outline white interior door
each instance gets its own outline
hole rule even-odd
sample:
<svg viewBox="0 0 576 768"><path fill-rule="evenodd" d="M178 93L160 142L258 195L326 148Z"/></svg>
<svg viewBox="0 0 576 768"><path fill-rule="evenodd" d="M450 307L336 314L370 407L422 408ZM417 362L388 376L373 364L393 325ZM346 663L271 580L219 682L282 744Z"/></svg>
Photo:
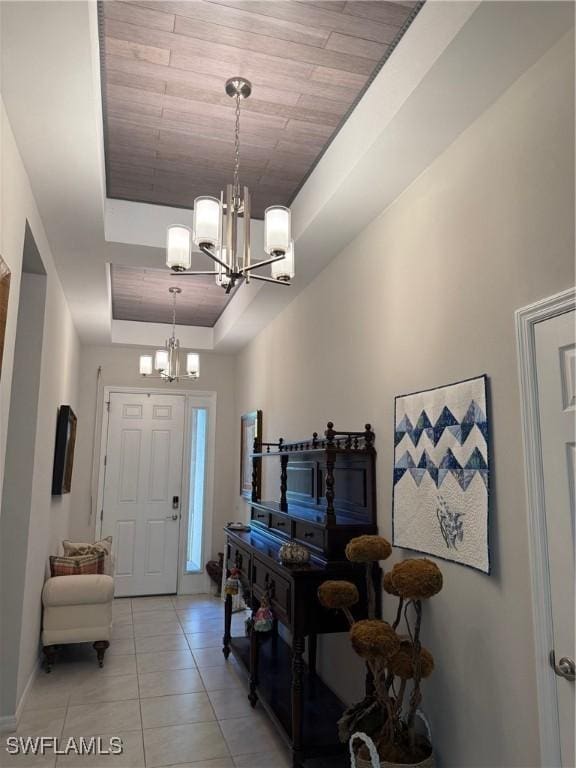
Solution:
<svg viewBox="0 0 576 768"><path fill-rule="evenodd" d="M575 682L569 679L570 661L574 662L574 565L576 442L575 418L576 414L576 367L575 312L571 311L535 325L535 335L540 428L541 436L548 552L552 604L555 663L569 674L565 676L559 674L555 677L559 711L562 764L565 768L572 768L575 764L574 726L575 718Z"/></svg>
<svg viewBox="0 0 576 768"><path fill-rule="evenodd" d="M184 420L184 397L179 395L111 393L110 402L103 503L102 536L112 535L115 560L115 596L127 596L176 593L177 587Z"/></svg>

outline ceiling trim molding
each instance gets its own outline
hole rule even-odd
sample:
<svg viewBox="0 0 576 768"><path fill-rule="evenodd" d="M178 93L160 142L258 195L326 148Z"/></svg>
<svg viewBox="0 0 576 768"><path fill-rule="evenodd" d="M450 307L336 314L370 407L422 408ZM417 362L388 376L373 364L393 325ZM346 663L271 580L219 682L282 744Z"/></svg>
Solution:
<svg viewBox="0 0 576 768"><path fill-rule="evenodd" d="M171 332L171 324L117 320L113 319L111 323L111 340L113 344L133 346L163 347ZM176 336L179 340L181 349L202 350L214 350L214 329L208 327L176 325Z"/></svg>
<svg viewBox="0 0 576 768"><path fill-rule="evenodd" d="M388 48L386 52L368 79L365 85L342 118L335 131L314 161L312 165L296 189L289 201L288 206L292 204L326 153L337 138L340 132L364 96L367 91L381 71L383 67L391 56L424 5L427 0L420 0L414 7ZM435 0L428 0L429 3Z"/></svg>

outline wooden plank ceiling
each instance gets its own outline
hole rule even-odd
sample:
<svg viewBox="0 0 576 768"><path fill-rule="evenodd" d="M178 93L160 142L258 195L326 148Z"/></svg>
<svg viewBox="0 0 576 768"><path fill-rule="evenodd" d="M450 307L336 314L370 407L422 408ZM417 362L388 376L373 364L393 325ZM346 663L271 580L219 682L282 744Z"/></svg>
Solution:
<svg viewBox="0 0 576 768"><path fill-rule="evenodd" d="M182 290L177 299L176 321L178 325L186 325L212 327L227 304L233 294L227 295L223 289L215 284L215 278L206 276L186 277L173 276L167 269L136 268L113 265L111 269L112 315L114 319L156 323L172 323L172 298L168 291L171 286L179 286Z"/></svg>
<svg viewBox="0 0 576 768"><path fill-rule="evenodd" d="M253 81L252 97L242 104L241 141L241 182L251 187L254 215L261 218L266 205L288 204L348 113L416 13L419 3L410 1L352 0L299 1L295 0L190 0L186 2L122 2L111 0L100 4L101 55L108 197L191 208L195 197L203 194L218 195L232 177L234 103L224 92L224 82L237 74Z"/></svg>

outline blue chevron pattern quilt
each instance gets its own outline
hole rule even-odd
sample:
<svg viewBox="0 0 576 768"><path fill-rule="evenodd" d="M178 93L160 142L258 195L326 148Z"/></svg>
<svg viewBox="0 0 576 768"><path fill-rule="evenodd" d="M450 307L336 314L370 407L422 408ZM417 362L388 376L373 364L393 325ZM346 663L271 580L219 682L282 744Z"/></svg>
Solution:
<svg viewBox="0 0 576 768"><path fill-rule="evenodd" d="M400 396L395 399L394 467L393 484L393 541L395 545L461 563L489 573L490 569L488 540L489 458L486 375L465 381L413 394Z"/></svg>

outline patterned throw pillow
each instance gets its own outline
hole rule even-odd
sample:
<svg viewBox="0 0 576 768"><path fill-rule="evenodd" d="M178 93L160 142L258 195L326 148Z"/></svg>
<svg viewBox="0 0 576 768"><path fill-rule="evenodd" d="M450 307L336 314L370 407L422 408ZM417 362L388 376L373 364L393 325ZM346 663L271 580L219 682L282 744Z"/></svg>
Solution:
<svg viewBox="0 0 576 768"><path fill-rule="evenodd" d="M51 577L73 575L102 574L104 570L104 553L100 553L73 557L69 557L49 556Z"/></svg>
<svg viewBox="0 0 576 768"><path fill-rule="evenodd" d="M111 575L111 564L112 536L109 536L99 541L94 543L73 542L68 540L63 540L64 557L70 557L101 554L104 554L104 573Z"/></svg>

